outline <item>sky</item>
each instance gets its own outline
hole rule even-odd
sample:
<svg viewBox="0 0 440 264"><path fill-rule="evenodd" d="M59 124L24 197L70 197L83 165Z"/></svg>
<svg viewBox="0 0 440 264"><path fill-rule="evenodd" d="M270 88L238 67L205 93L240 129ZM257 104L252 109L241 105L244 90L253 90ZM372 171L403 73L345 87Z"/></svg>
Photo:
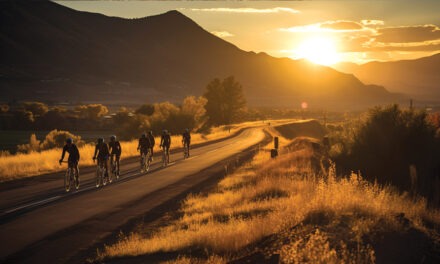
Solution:
<svg viewBox="0 0 440 264"><path fill-rule="evenodd" d="M440 52L440 0L389 0L385 1L375 0L325 0L317 1L308 1L55 1L58 3L77 10L100 13L110 16L129 18L137 18L159 14L172 10L177 10L192 19L206 30L246 51L265 52L276 57L288 57L294 59L304 58L320 64L329 65L346 61L360 64L372 61L389 61L420 58Z"/></svg>

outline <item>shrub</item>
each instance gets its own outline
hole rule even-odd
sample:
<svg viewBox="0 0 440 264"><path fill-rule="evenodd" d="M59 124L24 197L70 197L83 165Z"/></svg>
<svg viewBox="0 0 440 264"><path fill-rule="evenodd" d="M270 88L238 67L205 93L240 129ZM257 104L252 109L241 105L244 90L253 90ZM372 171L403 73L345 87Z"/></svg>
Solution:
<svg viewBox="0 0 440 264"><path fill-rule="evenodd" d="M439 157L439 143L435 136L435 129L432 124L427 121L427 115L425 111L407 110L402 110L396 104L385 108L378 107L371 110L367 119L354 133L353 142L349 149L347 150L337 158L337 162L350 170L360 170L365 176L371 180L376 180L382 183L388 183L400 187L401 190L409 190L415 187L410 178L410 166L415 166L417 177L417 190L423 194L429 194L429 187L434 179L435 171L440 165L437 157Z"/></svg>

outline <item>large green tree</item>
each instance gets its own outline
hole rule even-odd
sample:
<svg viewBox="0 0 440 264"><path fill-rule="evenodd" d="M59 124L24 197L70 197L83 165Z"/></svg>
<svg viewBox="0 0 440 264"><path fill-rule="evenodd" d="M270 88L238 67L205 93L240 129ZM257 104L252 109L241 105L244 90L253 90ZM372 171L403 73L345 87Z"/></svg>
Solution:
<svg viewBox="0 0 440 264"><path fill-rule="evenodd" d="M230 124L235 121L238 121L240 116L242 115L246 107L246 100L243 93L242 85L231 76L221 80L217 78L211 81L207 86L204 96L207 100L205 107L209 122L213 125L217 125Z"/></svg>

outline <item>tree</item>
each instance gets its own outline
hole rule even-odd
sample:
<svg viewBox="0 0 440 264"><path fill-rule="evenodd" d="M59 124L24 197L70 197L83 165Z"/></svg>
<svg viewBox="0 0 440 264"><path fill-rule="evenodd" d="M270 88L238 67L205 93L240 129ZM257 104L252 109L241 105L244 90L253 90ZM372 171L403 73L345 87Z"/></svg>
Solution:
<svg viewBox="0 0 440 264"><path fill-rule="evenodd" d="M45 115L48 111L49 109L47 105L43 103L39 102L25 102L23 105L23 106L26 112L27 111L32 112L33 116L41 116Z"/></svg>
<svg viewBox="0 0 440 264"><path fill-rule="evenodd" d="M234 77L230 76L221 81L217 78L211 81L207 86L204 96L207 100L205 107L209 122L213 125L231 124L232 122L237 121L246 108L246 101L243 93L243 89L240 83L236 81Z"/></svg>
<svg viewBox="0 0 440 264"><path fill-rule="evenodd" d="M193 126L191 128L188 124L188 128L194 129L195 128L200 127L203 125L204 121L204 117L206 112L205 108L206 102L207 104L207 99L201 96L197 98L193 96L189 96L185 98L184 99L181 108L181 113L182 115L192 117L193 121L192 119Z"/></svg>
<svg viewBox="0 0 440 264"><path fill-rule="evenodd" d="M77 112L78 111L81 118L96 120L105 115L108 113L108 108L105 106L101 104L91 104L87 105L80 105L74 108Z"/></svg>
<svg viewBox="0 0 440 264"><path fill-rule="evenodd" d="M154 105L150 104L143 104L137 109L136 109L135 113L137 114L141 114L145 115L150 116L154 113L155 107L154 109Z"/></svg>
<svg viewBox="0 0 440 264"><path fill-rule="evenodd" d="M428 188L432 181L435 168L439 168L439 162L440 148L438 139L435 138L435 127L431 124L428 121L426 112L413 110L401 110L396 104L385 108L378 107L370 111L369 118L359 128L355 133L352 145L345 157L349 165L349 169L355 171L360 170L365 178L374 179L382 183L389 183L399 187L404 190L409 190L411 186L409 167L414 165L417 170L418 186L419 192L426 194Z"/></svg>

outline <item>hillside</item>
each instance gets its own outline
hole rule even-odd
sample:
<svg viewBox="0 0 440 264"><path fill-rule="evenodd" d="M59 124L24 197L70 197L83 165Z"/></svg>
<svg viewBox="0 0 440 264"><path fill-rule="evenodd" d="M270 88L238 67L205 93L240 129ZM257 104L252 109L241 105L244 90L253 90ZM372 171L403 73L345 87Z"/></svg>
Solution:
<svg viewBox="0 0 440 264"><path fill-rule="evenodd" d="M360 65L349 63L342 63L335 66L334 68L340 71L353 74L364 83L373 83L383 85L390 91L396 93L404 93L418 99L427 100L431 100L440 98L440 76L438 73L440 66L440 54L435 55L414 60L406 60L391 62L372 62Z"/></svg>
<svg viewBox="0 0 440 264"><path fill-rule="evenodd" d="M208 82L215 77L223 78L232 74L242 83L249 102L253 105L294 105L307 100L310 106L329 107L365 106L393 100L394 96L390 95L382 86L365 85L352 75L338 72L330 68L284 58L275 58L263 53L246 52L206 31L187 17L176 11L170 11L164 14L137 19L126 19L76 11L49 1L0 1L2 25L0 35L1 59L0 70L0 94L3 100L28 99L47 101L78 102L129 103L151 102L164 100L177 101L189 94L200 95Z"/></svg>
<svg viewBox="0 0 440 264"><path fill-rule="evenodd" d="M176 203L176 208L153 220L146 217L132 223L125 233L116 232L105 242L98 245L96 250L89 250L95 263L230 263L385 263L438 263L440 259L438 226L440 222L440 211L427 208L426 202L422 199L414 199L405 194L400 194L391 187L369 182L355 173L343 177L335 175L335 166L328 163L327 152L318 139L312 137L321 131L315 121L294 124L291 131L284 130L280 135L274 128L267 131L273 135L279 136L281 149L279 157L270 160L268 152L273 143L263 146L253 159L222 178L216 186L202 193L190 194L184 199ZM293 136L292 132L297 128L311 132L290 141L282 136ZM313 132L311 126L319 129Z"/></svg>

